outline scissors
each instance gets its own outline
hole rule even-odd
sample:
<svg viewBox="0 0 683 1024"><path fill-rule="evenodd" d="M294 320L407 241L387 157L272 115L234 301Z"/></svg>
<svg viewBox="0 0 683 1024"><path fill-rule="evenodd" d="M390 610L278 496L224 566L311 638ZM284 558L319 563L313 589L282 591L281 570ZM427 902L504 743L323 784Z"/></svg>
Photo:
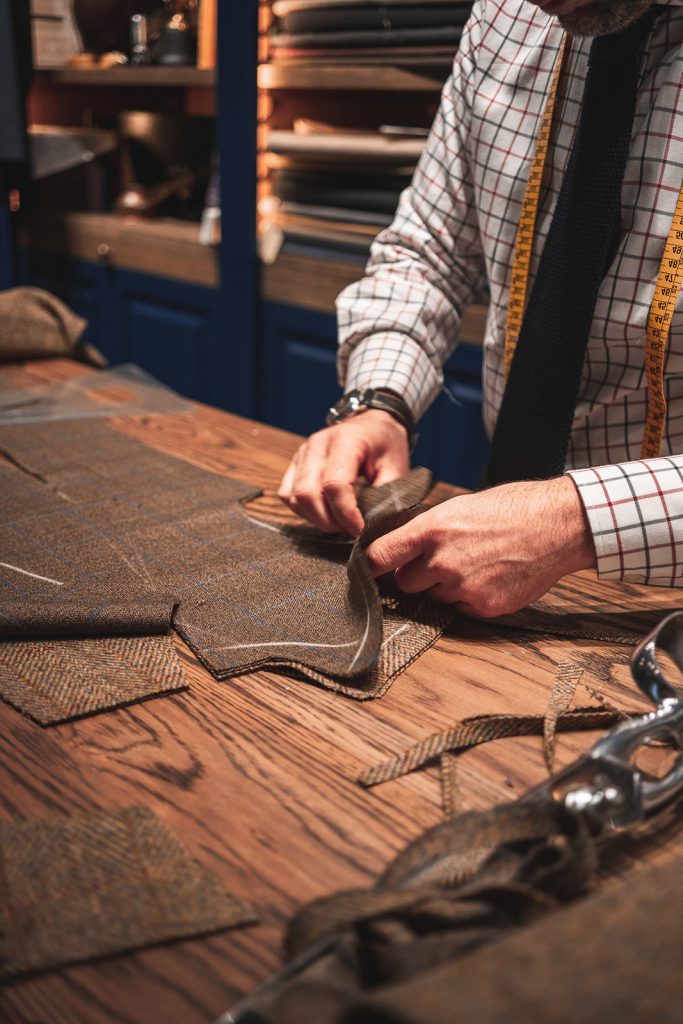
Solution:
<svg viewBox="0 0 683 1024"><path fill-rule="evenodd" d="M631 672L637 685L653 704L655 709L643 715L628 719L611 728L582 756L567 767L521 797L519 802L542 801L561 806L588 819L593 836L625 831L647 821L678 801L683 794L683 689L678 689L666 676L659 656L667 654L683 677L683 611L676 611L665 618L635 649L630 662ZM331 950L338 938L337 932L332 932L290 961L285 968L235 1005L218 1019L214 1024L250 1024L251 1012L261 1000L289 982ZM665 775L656 779L648 777L636 764L638 750L654 742L666 743L678 752L673 764Z"/></svg>

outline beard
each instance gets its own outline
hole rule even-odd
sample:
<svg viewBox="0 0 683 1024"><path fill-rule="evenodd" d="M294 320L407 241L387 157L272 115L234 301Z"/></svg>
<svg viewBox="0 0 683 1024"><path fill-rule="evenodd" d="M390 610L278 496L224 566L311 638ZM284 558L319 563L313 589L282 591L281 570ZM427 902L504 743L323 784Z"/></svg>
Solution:
<svg viewBox="0 0 683 1024"><path fill-rule="evenodd" d="M570 35L587 36L591 37L615 33L624 29L639 19L653 4L654 0L591 0L586 5L558 18L561 25Z"/></svg>

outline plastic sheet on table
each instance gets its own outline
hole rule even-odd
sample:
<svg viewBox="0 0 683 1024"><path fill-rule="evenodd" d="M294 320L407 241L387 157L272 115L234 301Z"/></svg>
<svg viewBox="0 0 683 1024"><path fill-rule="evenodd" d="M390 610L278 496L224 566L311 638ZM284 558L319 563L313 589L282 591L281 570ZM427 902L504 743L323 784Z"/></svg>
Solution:
<svg viewBox="0 0 683 1024"><path fill-rule="evenodd" d="M174 413L189 412L194 408L193 404L134 364L122 364L106 370L101 370L67 381L48 384L34 389L12 388L0 390L0 424L81 419L153 413Z"/></svg>

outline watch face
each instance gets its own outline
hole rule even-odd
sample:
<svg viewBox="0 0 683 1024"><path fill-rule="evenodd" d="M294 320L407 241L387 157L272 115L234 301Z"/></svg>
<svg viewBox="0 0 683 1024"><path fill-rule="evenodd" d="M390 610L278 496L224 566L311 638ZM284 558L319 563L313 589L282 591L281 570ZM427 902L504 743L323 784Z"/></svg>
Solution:
<svg viewBox="0 0 683 1024"><path fill-rule="evenodd" d="M361 397L358 393L349 395L348 400L348 410L353 413L358 412L362 405Z"/></svg>

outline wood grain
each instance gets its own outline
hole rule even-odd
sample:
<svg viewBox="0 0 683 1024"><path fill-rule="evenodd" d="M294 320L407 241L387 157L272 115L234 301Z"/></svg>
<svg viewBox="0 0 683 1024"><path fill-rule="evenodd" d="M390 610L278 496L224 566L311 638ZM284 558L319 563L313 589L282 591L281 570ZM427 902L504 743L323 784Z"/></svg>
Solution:
<svg viewBox="0 0 683 1024"><path fill-rule="evenodd" d="M259 911L259 926L149 949L24 980L0 989L0 1021L18 1024L207 1024L277 967L284 921L299 903L339 888L368 884L404 843L441 818L438 770L418 773L366 792L353 781L362 769L465 716L490 712L544 713L558 662L572 660L583 668L575 703L586 704L602 697L622 708L643 707L642 701L614 665L627 663L629 650L621 645L539 637L463 620L401 676L382 700L360 705L303 682L262 671L222 683L211 678L179 640L178 647L190 684L190 691L45 730L0 703L0 815L7 819L146 803L232 891ZM278 507L273 490L298 440L289 434L200 406L192 414L121 419L114 426L156 447L210 469L260 484L266 493L255 505L266 514ZM463 809L510 800L546 776L541 739L509 739L468 752L458 763L458 800ZM592 612L678 607L678 592L598 583L589 572L565 581L547 600L548 609ZM683 847L678 829L672 827L629 849L620 867ZM26 383L67 378L84 370L64 360L53 360L10 371ZM559 736L556 767L560 767L592 741L590 736ZM437 497L453 494L453 488L439 487Z"/></svg>

